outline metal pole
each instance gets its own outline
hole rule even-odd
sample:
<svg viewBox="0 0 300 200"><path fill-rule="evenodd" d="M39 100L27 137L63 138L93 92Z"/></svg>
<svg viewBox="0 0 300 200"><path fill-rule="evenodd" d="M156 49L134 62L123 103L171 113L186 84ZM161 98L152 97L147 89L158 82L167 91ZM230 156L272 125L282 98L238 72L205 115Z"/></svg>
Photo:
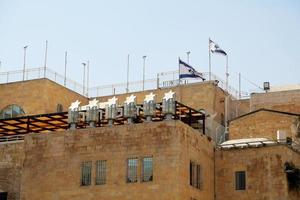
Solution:
<svg viewBox="0 0 300 200"><path fill-rule="evenodd" d="M48 42L46 39L45 52L44 65L44 79L46 76L46 72L47 58L47 52L48 46Z"/></svg>
<svg viewBox="0 0 300 200"><path fill-rule="evenodd" d="M226 55L226 88L227 92L229 92L228 89L229 89L228 86L228 80L229 76L228 67L228 55Z"/></svg>
<svg viewBox="0 0 300 200"><path fill-rule="evenodd" d="M130 56L128 53L127 64L127 82L126 93L130 92L129 91L129 62Z"/></svg>
<svg viewBox="0 0 300 200"><path fill-rule="evenodd" d="M209 55L209 80L211 80L211 55L210 42L211 41L209 37L209 43L208 47Z"/></svg>
<svg viewBox="0 0 300 200"><path fill-rule="evenodd" d="M143 90L144 92L145 78L145 64L146 56L143 56Z"/></svg>
<svg viewBox="0 0 300 200"><path fill-rule="evenodd" d="M86 63L82 63L84 69L83 78L83 96L85 93L85 73L86 67Z"/></svg>
<svg viewBox="0 0 300 200"><path fill-rule="evenodd" d="M88 95L86 95L88 98L89 88L89 61L87 61L87 93L86 94Z"/></svg>
<svg viewBox="0 0 300 200"><path fill-rule="evenodd" d="M65 53L65 64L64 68L65 66L64 73L64 85L66 88L66 77L67 63L67 50Z"/></svg>
<svg viewBox="0 0 300 200"><path fill-rule="evenodd" d="M191 52L189 50L187 53L186 51L187 57L187 62L189 65L189 56Z"/></svg>
<svg viewBox="0 0 300 200"><path fill-rule="evenodd" d="M23 49L24 47L24 55L23 68L23 82L25 79L25 73L26 59L26 50L28 46L24 46Z"/></svg>
<svg viewBox="0 0 300 200"><path fill-rule="evenodd" d="M241 99L241 73L239 73L239 99Z"/></svg>

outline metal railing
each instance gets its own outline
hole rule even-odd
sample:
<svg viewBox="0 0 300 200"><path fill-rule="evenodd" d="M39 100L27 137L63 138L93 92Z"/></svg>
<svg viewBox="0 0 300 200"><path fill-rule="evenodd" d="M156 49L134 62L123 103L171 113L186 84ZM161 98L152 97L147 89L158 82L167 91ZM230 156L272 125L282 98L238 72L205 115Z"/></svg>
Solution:
<svg viewBox="0 0 300 200"><path fill-rule="evenodd" d="M25 136L23 135L14 135L12 136L1 136L0 139L0 143L13 142L19 141L23 141Z"/></svg>
<svg viewBox="0 0 300 200"><path fill-rule="evenodd" d="M76 92L80 94L84 93L83 92L83 85L78 83L77 82L70 79L66 78L58 73L48 68L44 68L42 67L40 68L30 68L25 70L25 77L24 81L27 80L31 80L45 78L49 79ZM14 82L23 81L23 70L16 70L14 71L0 72L0 84L3 83L9 83Z"/></svg>
<svg viewBox="0 0 300 200"><path fill-rule="evenodd" d="M62 75L48 68L41 67L39 68L30 68L25 70L25 80L31 80L35 79L46 78L51 80L82 95L90 97L107 96L117 94L121 94L129 92L138 92L143 90L143 81L137 81L129 82L129 86L127 89L127 83L120 83L100 86L88 88L85 88L85 94L83 94L83 85L77 82L70 79L66 78ZM179 73L178 69L173 71L163 72L157 74L156 78L149 79L145 80L144 85L144 89L147 90L177 86L179 83ZM14 70L16 71L0 72L0 83L8 83L12 82L23 81L23 70ZM217 80L220 88L226 91L226 84L224 80L212 73L211 75L212 80ZM239 92L231 86L228 86L228 91L234 98L239 99ZM203 81L200 79L189 79L187 80L180 80L181 84L185 84L201 82ZM209 74L208 72L203 73L205 79L208 80Z"/></svg>

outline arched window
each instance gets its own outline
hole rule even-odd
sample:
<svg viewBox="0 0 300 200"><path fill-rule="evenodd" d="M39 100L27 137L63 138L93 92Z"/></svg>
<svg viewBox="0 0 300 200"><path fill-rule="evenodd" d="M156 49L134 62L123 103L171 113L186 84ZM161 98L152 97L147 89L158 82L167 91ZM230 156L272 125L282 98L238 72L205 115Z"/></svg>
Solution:
<svg viewBox="0 0 300 200"><path fill-rule="evenodd" d="M9 105L5 107L5 108L1 110L0 115L0 119L12 118L15 117L20 116L25 114L24 110L19 106L14 104L13 105Z"/></svg>
<svg viewBox="0 0 300 200"><path fill-rule="evenodd" d="M57 108L56 111L59 112L63 112L63 105L61 104L57 104Z"/></svg>

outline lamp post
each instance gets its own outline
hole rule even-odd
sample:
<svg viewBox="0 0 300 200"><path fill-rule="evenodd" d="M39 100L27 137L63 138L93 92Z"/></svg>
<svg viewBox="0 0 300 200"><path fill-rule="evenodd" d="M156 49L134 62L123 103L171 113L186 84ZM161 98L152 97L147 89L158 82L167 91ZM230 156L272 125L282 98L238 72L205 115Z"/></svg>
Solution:
<svg viewBox="0 0 300 200"><path fill-rule="evenodd" d="M87 90L86 95L88 98L89 88L89 61L87 61Z"/></svg>
<svg viewBox="0 0 300 200"><path fill-rule="evenodd" d="M24 56L23 69L23 82L25 79L25 73L26 59L26 51L28 46L25 46L23 47L24 51Z"/></svg>
<svg viewBox="0 0 300 200"><path fill-rule="evenodd" d="M66 80L67 66L67 51L65 51L65 59L64 72L64 85L66 88Z"/></svg>
<svg viewBox="0 0 300 200"><path fill-rule="evenodd" d="M84 69L83 78L83 96L85 93L85 73L86 67L86 63L82 63Z"/></svg>
<svg viewBox="0 0 300 200"><path fill-rule="evenodd" d="M189 56L191 52L189 50L187 53L186 51L187 57L187 62L189 65Z"/></svg>
<svg viewBox="0 0 300 200"><path fill-rule="evenodd" d="M146 57L148 56L144 56L142 57L143 59L143 90L144 92L145 78L145 65Z"/></svg>

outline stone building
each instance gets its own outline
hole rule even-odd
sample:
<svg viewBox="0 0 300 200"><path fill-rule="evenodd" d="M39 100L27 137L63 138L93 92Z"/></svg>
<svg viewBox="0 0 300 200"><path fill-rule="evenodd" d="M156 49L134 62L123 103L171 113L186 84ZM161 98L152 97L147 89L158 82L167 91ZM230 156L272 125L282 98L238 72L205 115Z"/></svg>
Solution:
<svg viewBox="0 0 300 200"><path fill-rule="evenodd" d="M215 81L209 81L134 93L141 115L129 122L124 116L122 104L132 93L117 95L119 108L116 118L110 126L106 116L108 110L102 110L94 126L89 124L89 107L79 113L75 128L69 128L67 111L72 102L79 100L83 106L91 100L47 79L34 80L0 85L0 199L19 200L32 200L81 199L94 200L98 199L109 200L125 199L190 200L227 200L231 199L252 200L293 200L300 199L300 157L298 144L300 133L300 99L300 90L254 94L243 100L232 99L229 104L229 140L224 142L224 133L225 99L228 94L219 87ZM151 92L155 93L157 102L156 115L150 122L144 116L143 98ZM163 104L159 104L170 89L176 93L175 111L170 120L166 120ZM100 102L106 102L114 96L96 97Z"/></svg>

